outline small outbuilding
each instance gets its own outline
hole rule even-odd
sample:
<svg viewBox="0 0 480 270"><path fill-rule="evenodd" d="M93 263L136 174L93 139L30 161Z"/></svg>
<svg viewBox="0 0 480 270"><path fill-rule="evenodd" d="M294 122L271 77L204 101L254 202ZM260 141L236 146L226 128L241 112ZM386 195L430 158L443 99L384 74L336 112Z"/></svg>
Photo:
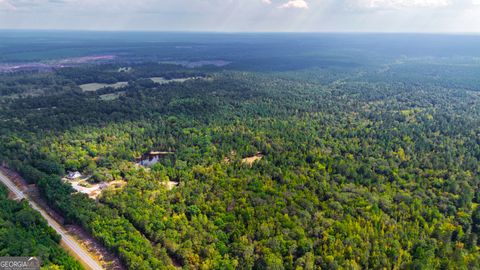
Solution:
<svg viewBox="0 0 480 270"><path fill-rule="evenodd" d="M68 172L67 178L71 180L77 179L81 177L82 176L80 172L76 171L74 172Z"/></svg>

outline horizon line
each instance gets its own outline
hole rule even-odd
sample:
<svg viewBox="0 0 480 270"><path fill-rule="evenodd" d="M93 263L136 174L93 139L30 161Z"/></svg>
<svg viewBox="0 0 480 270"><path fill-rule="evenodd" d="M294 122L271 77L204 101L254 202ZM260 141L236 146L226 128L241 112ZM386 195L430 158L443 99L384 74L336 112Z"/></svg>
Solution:
<svg viewBox="0 0 480 270"><path fill-rule="evenodd" d="M29 32L27 31L36 32L76 32L121 33L173 33L196 34L408 34L431 35L480 35L480 32L463 32L447 31L443 32L439 31L345 31L341 30L333 31L229 31L207 30L162 30L140 29L127 29L123 30L115 29L85 29L75 28L71 29L51 28L0 28L0 32L4 31L7 32Z"/></svg>

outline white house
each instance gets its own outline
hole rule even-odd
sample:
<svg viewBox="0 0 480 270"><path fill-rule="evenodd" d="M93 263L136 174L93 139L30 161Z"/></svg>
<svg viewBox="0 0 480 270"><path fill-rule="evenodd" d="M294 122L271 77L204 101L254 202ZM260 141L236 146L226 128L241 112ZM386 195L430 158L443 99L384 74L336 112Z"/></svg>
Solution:
<svg viewBox="0 0 480 270"><path fill-rule="evenodd" d="M73 180L73 179L77 179L81 177L82 176L80 172L76 171L74 172L68 172L67 178Z"/></svg>

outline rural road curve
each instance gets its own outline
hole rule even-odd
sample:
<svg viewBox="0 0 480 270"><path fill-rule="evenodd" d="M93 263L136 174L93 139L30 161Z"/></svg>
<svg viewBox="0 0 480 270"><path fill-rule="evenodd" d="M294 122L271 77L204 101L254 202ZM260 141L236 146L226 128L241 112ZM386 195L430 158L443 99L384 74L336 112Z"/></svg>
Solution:
<svg viewBox="0 0 480 270"><path fill-rule="evenodd" d="M89 253L82 248L72 237L67 234L65 230L42 209L16 186L12 181L1 172L0 173L0 180L15 196L18 200L24 199L28 201L31 207L37 211L46 219L48 223L61 237L63 242L71 251L75 253L77 258L82 262L82 264L92 270L103 270L104 268L95 260L91 257Z"/></svg>

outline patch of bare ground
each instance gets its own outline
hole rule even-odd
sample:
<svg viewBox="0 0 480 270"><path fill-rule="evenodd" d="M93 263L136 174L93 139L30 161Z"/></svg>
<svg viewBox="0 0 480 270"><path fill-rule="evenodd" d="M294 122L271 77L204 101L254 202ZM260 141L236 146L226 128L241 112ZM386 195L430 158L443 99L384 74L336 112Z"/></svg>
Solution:
<svg viewBox="0 0 480 270"><path fill-rule="evenodd" d="M122 180L116 180L116 181L96 183L92 184L88 182L88 178L80 179L69 179L65 177L63 181L72 185L73 188L78 192L83 193L88 195L88 197L96 201L98 197L105 189L114 189L112 190L122 189L127 183Z"/></svg>
<svg viewBox="0 0 480 270"><path fill-rule="evenodd" d="M109 187L115 189L120 189L124 187L127 183L126 181L122 180L114 180L116 181L112 181L108 183Z"/></svg>
<svg viewBox="0 0 480 270"><path fill-rule="evenodd" d="M9 169L6 165L7 164L2 164L2 166L0 166L0 170L8 177L19 187L23 190L23 189L28 187L28 185L27 183L19 174L14 171Z"/></svg>
<svg viewBox="0 0 480 270"><path fill-rule="evenodd" d="M247 157L242 159L241 162L243 164L245 164L251 166L256 162L260 160L264 157L264 154L260 152L258 152L253 156Z"/></svg>
<svg viewBox="0 0 480 270"><path fill-rule="evenodd" d="M166 185L167 190L171 190L179 185L179 183L174 181L167 181L169 182L165 182L165 187Z"/></svg>
<svg viewBox="0 0 480 270"><path fill-rule="evenodd" d="M66 225L65 228L70 236L72 236L82 247L93 255L102 265L105 269L110 270L127 270L114 255L107 250L104 246L100 244L87 232L84 229L77 225Z"/></svg>

